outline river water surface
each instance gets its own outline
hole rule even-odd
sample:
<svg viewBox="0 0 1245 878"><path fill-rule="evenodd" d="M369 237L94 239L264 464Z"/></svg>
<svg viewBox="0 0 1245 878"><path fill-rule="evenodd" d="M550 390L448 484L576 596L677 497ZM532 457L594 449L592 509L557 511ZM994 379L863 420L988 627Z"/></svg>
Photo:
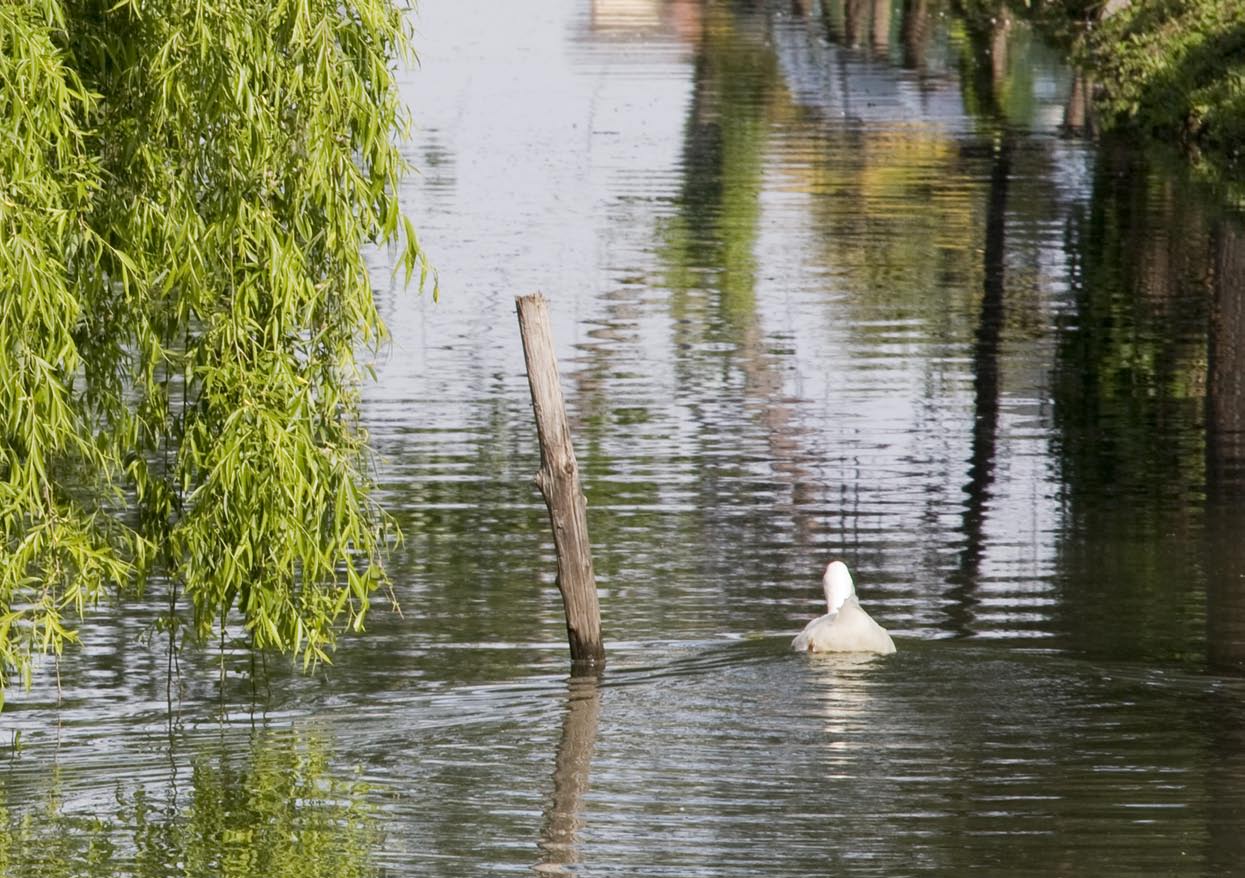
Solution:
<svg viewBox="0 0 1245 878"><path fill-rule="evenodd" d="M1245 232L1216 196L1124 146L1082 140L1084 87L1022 19L965 20L940 1L424 0L417 19L420 66L401 75L415 122L404 201L440 274L441 303L398 288L384 253L374 255L379 299L393 336L364 399L384 500L407 535L391 563L401 614L381 610L312 675L234 648L181 653L174 682L152 609L89 622L82 648L6 705L0 790L0 875L441 876L537 873L628 876L989 875L1225 875L1241 871L1245 846ZM548 296L575 442L585 482L609 660L601 679L570 679L546 513L531 479L539 463L513 297L539 290ZM819 573L833 556L852 565L863 604L895 637L899 653L886 659L814 657L789 652L789 638L820 610Z"/></svg>

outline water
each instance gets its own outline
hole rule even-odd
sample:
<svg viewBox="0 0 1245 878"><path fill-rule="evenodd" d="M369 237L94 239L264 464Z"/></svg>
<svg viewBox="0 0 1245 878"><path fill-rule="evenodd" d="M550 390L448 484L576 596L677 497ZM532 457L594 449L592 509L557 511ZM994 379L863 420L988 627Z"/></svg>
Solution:
<svg viewBox="0 0 1245 878"><path fill-rule="evenodd" d="M579 875L1230 874L1245 857L1245 307L1245 231L1210 193L1121 144L1099 148L1070 136L1080 85L1022 20L975 29L935 0L784 4L630 0L530 3L426 0L418 18L421 66L402 75L417 127L404 199L441 274L441 304L393 287L384 253L374 254L381 306L394 336L365 401L386 501L408 536L392 560L401 613L380 612L311 676L235 648L179 655L181 674L166 690L168 655L140 610L87 625L83 649L5 707L0 797L0 875ZM601 680L570 680L546 513L531 480L539 461L513 307L517 293L548 294L574 437L585 481L610 664ZM863 603L895 636L900 653L888 659L813 658L788 652L789 638L818 611L820 569L831 556L852 564Z"/></svg>

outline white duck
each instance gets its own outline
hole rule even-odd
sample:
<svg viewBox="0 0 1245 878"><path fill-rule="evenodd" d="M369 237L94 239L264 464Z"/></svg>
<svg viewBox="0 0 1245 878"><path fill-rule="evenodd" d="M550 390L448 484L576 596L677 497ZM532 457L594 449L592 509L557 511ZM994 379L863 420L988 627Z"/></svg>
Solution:
<svg viewBox="0 0 1245 878"><path fill-rule="evenodd" d="M809 622L800 634L795 637L792 643L793 650L804 652L842 652L886 654L894 653L896 648L888 632L874 621L859 604L850 572L845 564L836 560L828 564L822 580L829 612Z"/></svg>

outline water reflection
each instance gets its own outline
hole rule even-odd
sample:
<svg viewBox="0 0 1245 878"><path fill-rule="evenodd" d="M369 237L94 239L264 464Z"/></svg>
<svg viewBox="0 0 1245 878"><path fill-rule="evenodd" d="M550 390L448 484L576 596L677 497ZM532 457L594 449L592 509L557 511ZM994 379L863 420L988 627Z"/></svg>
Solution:
<svg viewBox="0 0 1245 878"><path fill-rule="evenodd" d="M964 547L960 554L959 567L952 579L953 588L947 593L953 602L948 612L954 631L963 637L973 633L971 622L977 602L976 592L986 549L986 520L995 472L995 459L1000 410L1000 351L1005 318L1007 199L1010 182L1013 135L1005 130L998 135L992 151L990 182L987 199L983 264L983 288L977 329L974 336L972 358L973 390L973 425L967 484L963 487L967 497L963 515Z"/></svg>
<svg viewBox="0 0 1245 878"><path fill-rule="evenodd" d="M1207 400L1206 479L1207 531L1206 538L1207 638L1209 657L1215 664L1239 668L1245 667L1245 231L1236 219L1225 219L1218 224L1213 234L1214 261L1212 318L1208 347L1206 395Z"/></svg>
<svg viewBox="0 0 1245 878"><path fill-rule="evenodd" d="M84 628L85 647L61 663L61 707L51 667L33 694L15 693L2 718L26 746L3 781L17 851L37 844L18 825L46 802L33 766L61 764L63 813L104 823L108 845L63 854L124 871L139 849L134 789L145 789L154 874L193 848L180 827L222 838L262 819L244 793L304 824L321 813L340 853L361 849L389 875L548 871L607 875L886 874L1224 874L1239 860L1245 774L1241 679L1244 498L1241 225L1181 179L1130 151L1071 140L1079 84L1024 19L969 19L941 0L507 3L462 0L421 6L421 68L404 84L419 125L410 155L422 171L402 193L442 274L441 305L390 290L386 254L375 254L379 299L395 339L364 402L385 498L408 534L392 565L403 615L377 611L313 678L276 662L253 697L244 653L229 652L222 693L213 656L183 653L173 795L163 745L165 652L137 640L153 616L133 611ZM567 681L562 614L544 508L530 480L538 462L512 297L537 288L548 293L586 493L612 666L600 683ZM884 661L812 662L786 646L817 606L817 575L830 554L851 562L872 613L901 637L899 654ZM280 788L253 747L276 747L275 763L310 774L313 729L325 729L319 782ZM302 743L259 745L230 725L257 698L256 720ZM361 765L360 809L379 812L383 841L340 789ZM263 839L259 831L226 848L243 862Z"/></svg>
<svg viewBox="0 0 1245 878"><path fill-rule="evenodd" d="M32 777L21 760L0 776L0 874L37 878L66 875L223 876L287 875L308 878L357 878L378 873L373 858L384 838L365 785L337 774L329 765L334 748L331 740L282 732L262 732L248 739L232 737L199 747L187 777L172 763L167 781L119 774L102 788L74 768L56 763Z"/></svg>
<svg viewBox="0 0 1245 878"><path fill-rule="evenodd" d="M931 30L931 7L936 4L936 0L904 0L901 13L900 42L902 49L902 63L904 67L920 71L925 70L928 43Z"/></svg>
<svg viewBox="0 0 1245 878"><path fill-rule="evenodd" d="M1093 106L1094 83L1092 77L1084 73L1078 73L1074 78L1065 107L1062 124L1063 131L1072 137L1091 136L1096 131Z"/></svg>
<svg viewBox="0 0 1245 878"><path fill-rule="evenodd" d="M1000 414L1000 354L1006 314L1008 200L1016 135L1007 125L1003 97L1007 88L1007 40L1012 24L1010 14L1005 12L977 27L970 21L968 30L970 51L963 54L964 66L973 73L973 96L965 102L975 107L991 137L988 187L985 211L981 303L972 345L973 415L971 447L962 526L964 544L948 595L952 601L948 613L954 631L962 637L974 633L972 625L980 599L977 594L986 547L986 523L994 478ZM990 65L973 64L975 59L989 59Z"/></svg>
<svg viewBox="0 0 1245 878"><path fill-rule="evenodd" d="M1077 307L1061 319L1055 374L1055 414L1067 508L1061 567L1069 584L1058 609L1076 645L1099 655L1189 657L1203 623L1205 584L1196 549L1205 523L1205 402L1207 334L1211 298L1205 265L1210 243L1206 214L1184 201L1146 165L1127 168L1127 179L1107 155L1095 177L1096 193L1089 210L1069 226L1076 260L1072 284Z"/></svg>
<svg viewBox="0 0 1245 878"><path fill-rule="evenodd" d="M596 744L601 708L600 680L598 675L569 678L566 709L554 764L552 794L545 810L540 840L541 862L534 869L539 874L574 874L581 861L579 835L584 823L585 797L588 789L592 757Z"/></svg>
<svg viewBox="0 0 1245 878"><path fill-rule="evenodd" d="M816 526L807 511L814 498L803 441L804 431L785 385L785 364L766 334L757 305L757 243L762 231L762 201L772 108L782 86L759 19L740 19L724 8L711 6L704 15L683 147L684 177L675 215L659 225L663 285L670 291L670 311L676 355L675 380L688 399L699 443L712 444L719 427L712 396L738 403L758 441L754 451L764 463L751 473L734 470L729 461L700 467L693 497L706 533L736 533L739 540L778 539L779 534L758 535L755 521L735 514L720 502L735 481L754 490L791 519L791 539L797 546L811 543ZM713 540L705 541L703 563L713 565L719 553ZM730 386L721 387L724 373Z"/></svg>
<svg viewBox="0 0 1245 878"><path fill-rule="evenodd" d="M875 656L844 654L817 654L808 656L810 690L817 710L822 716L825 736L822 746L829 751L824 758L825 769L830 776L841 776L844 765L867 752L872 729L876 720L871 689L876 683L875 676L881 660ZM862 751L852 756L848 756L854 751Z"/></svg>
<svg viewBox="0 0 1245 878"><path fill-rule="evenodd" d="M891 0L834 0L820 4L822 17L828 32L835 41L854 48L866 45L871 51L886 57L890 49L892 6ZM905 15L915 13L905 8Z"/></svg>

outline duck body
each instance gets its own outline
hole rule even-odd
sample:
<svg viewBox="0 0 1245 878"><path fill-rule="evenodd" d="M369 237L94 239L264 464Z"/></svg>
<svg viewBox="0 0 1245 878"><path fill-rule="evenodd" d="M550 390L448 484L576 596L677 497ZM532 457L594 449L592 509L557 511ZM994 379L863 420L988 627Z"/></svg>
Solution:
<svg viewBox="0 0 1245 878"><path fill-rule="evenodd" d="M792 646L796 651L821 653L832 652L871 653L886 655L896 652L896 647L888 632L868 615L853 596L845 601L837 612L824 615L809 622L793 641Z"/></svg>
<svg viewBox="0 0 1245 878"><path fill-rule="evenodd" d="M826 653L830 652L849 653L869 653L884 655L896 653L896 647L888 632L870 617L868 613L860 606L849 571L842 562L835 561L828 565L823 581L829 612L809 622L792 642L792 649L802 652Z"/></svg>

